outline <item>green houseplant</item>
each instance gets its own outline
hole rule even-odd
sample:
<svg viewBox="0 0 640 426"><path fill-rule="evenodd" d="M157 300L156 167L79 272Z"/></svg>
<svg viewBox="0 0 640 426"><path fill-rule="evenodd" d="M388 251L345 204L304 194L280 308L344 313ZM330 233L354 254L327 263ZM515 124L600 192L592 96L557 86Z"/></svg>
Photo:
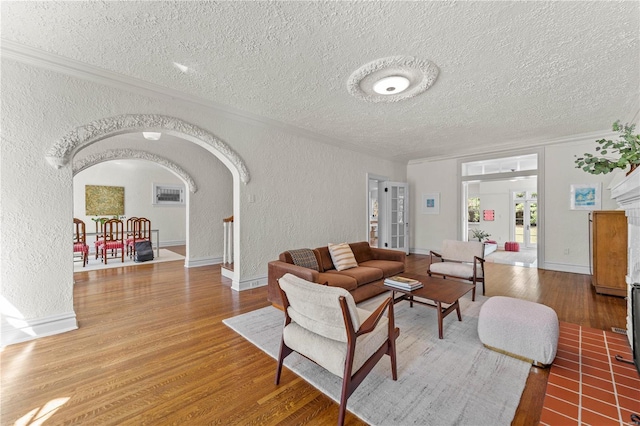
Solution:
<svg viewBox="0 0 640 426"><path fill-rule="evenodd" d="M612 130L620 133L618 141L603 139L595 140L598 145L595 149L601 156L596 156L590 153L585 153L582 157L578 157L575 161L577 167L591 174L606 174L618 168L623 169L630 165L629 175L640 163L640 134L634 134L635 125L621 125L619 120L613 123Z"/></svg>
<svg viewBox="0 0 640 426"><path fill-rule="evenodd" d="M483 239L486 239L491 235L486 232L482 230L477 229L473 229L472 232L473 237L478 239L478 241L482 242Z"/></svg>

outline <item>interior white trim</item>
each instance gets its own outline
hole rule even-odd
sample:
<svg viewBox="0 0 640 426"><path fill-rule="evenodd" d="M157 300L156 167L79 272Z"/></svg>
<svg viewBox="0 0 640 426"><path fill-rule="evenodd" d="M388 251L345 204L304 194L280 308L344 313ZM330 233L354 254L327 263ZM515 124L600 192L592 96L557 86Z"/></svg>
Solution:
<svg viewBox="0 0 640 426"><path fill-rule="evenodd" d="M185 268L189 268L221 264L223 260L222 257L206 257L208 258L188 259L185 260Z"/></svg>
<svg viewBox="0 0 640 426"><path fill-rule="evenodd" d="M540 149L546 146L560 144L582 142L586 140L607 139L615 139L619 136L616 132L608 131L601 131L572 135L564 137L551 139L545 138L540 138L524 140L516 140L503 143L496 143L493 148L489 151L484 147L475 148L471 147L467 147L463 156L457 154L437 156L426 158L410 160L408 165L419 164L426 162L438 161L452 159L458 159L467 162L477 160L489 159L519 155L525 145L529 149Z"/></svg>
<svg viewBox="0 0 640 426"><path fill-rule="evenodd" d="M74 330L78 328L75 312L74 311L53 316L33 319L16 319L6 318L11 323L2 325L0 346L2 347L35 339Z"/></svg>

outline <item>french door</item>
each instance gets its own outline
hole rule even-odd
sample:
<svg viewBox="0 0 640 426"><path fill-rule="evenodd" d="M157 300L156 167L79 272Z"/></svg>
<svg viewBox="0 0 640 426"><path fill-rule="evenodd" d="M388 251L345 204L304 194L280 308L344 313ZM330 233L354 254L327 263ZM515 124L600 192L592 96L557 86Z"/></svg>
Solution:
<svg viewBox="0 0 640 426"><path fill-rule="evenodd" d="M534 193L528 192L516 192L513 194L514 200L514 211L512 232L513 234L513 241L517 242L525 248L533 248L537 246L537 194Z"/></svg>
<svg viewBox="0 0 640 426"><path fill-rule="evenodd" d="M392 182L386 181L382 183L382 189L380 193L381 201L383 200L385 216L380 218L381 224L380 247L404 251L405 253L409 254L409 232L408 213L409 209L408 190L408 184L403 182Z"/></svg>

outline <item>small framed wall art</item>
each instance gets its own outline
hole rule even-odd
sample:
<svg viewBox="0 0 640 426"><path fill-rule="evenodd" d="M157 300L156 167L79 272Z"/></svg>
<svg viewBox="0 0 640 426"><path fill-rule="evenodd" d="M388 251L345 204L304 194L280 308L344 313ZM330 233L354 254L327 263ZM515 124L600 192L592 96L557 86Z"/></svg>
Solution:
<svg viewBox="0 0 640 426"><path fill-rule="evenodd" d="M595 183L593 184L572 184L570 190L570 208L573 210L601 210L601 183Z"/></svg>
<svg viewBox="0 0 640 426"><path fill-rule="evenodd" d="M422 214L439 214L440 210L440 193L430 193L428 194L422 194L422 198L421 211Z"/></svg>

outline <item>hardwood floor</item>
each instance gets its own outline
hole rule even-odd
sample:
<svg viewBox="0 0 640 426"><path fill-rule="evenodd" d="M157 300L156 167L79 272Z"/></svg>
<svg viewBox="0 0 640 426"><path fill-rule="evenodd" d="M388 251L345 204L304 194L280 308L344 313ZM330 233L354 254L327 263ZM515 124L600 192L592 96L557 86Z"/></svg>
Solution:
<svg viewBox="0 0 640 426"><path fill-rule="evenodd" d="M75 331L9 346L1 353L2 385L0 424L5 425L45 424L89 424L93 425L160 424L336 424L338 405L285 368L280 386L273 385L277 362L221 323L223 319L268 305L266 287L239 292L231 291L229 280L221 276L219 265L187 269L178 261L127 268L75 273L74 304L80 328ZM486 269L489 280L486 296L505 295L543 303L556 310L560 320L601 329L625 326L626 305L623 298L598 295L592 290L588 276L487 263ZM539 419L548 371L532 368L513 425L536 424ZM418 273L426 272L428 256L412 255L407 258L407 270ZM359 425L363 422L348 412L345 425Z"/></svg>

